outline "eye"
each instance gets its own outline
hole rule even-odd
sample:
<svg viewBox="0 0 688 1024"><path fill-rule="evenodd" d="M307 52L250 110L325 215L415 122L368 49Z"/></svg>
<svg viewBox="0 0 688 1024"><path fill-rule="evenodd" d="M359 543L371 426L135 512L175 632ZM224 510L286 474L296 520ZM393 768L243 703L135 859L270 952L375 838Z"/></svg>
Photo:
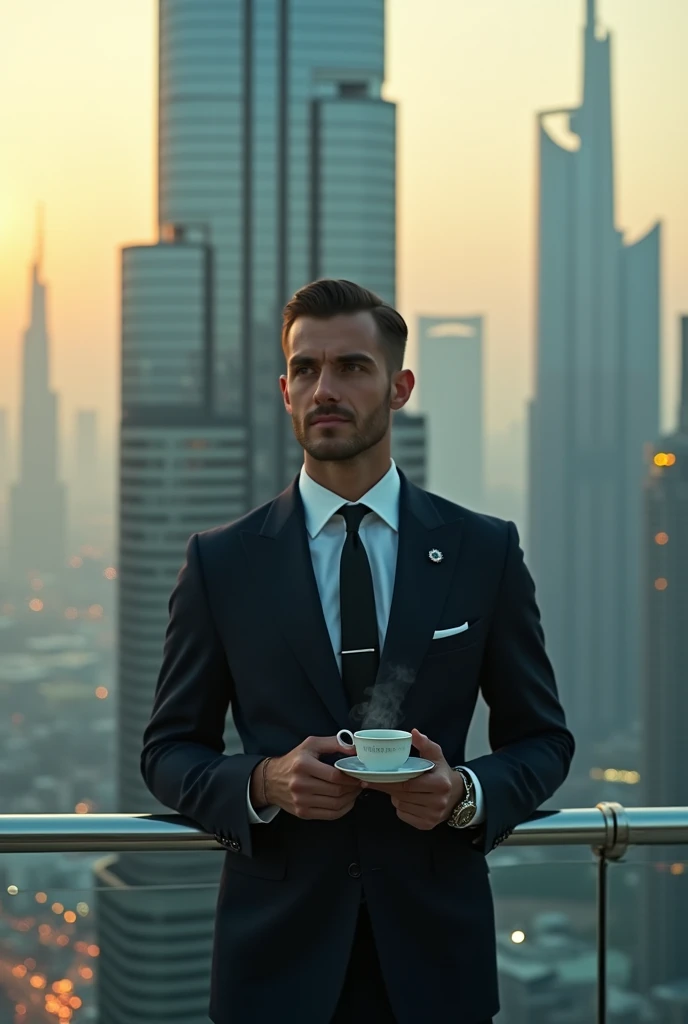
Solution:
<svg viewBox="0 0 688 1024"><path fill-rule="evenodd" d="M347 363L342 365L342 369L348 372L353 371L358 371L362 369L361 364L353 363Z"/></svg>
<svg viewBox="0 0 688 1024"><path fill-rule="evenodd" d="M302 376L311 371L311 368L307 366L298 366L293 370L294 376Z"/></svg>

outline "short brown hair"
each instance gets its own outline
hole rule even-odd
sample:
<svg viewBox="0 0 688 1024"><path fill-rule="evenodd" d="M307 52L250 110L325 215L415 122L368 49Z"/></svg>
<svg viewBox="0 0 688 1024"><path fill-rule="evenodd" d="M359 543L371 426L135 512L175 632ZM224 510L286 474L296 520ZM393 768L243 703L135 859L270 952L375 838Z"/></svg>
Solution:
<svg viewBox="0 0 688 1024"><path fill-rule="evenodd" d="M408 328L402 316L391 306L370 290L347 280L320 279L305 286L297 291L284 307L282 325L282 346L285 351L289 332L295 321L303 316L326 319L342 314L354 314L360 312L371 312L387 354L387 362L392 372L402 369L408 333Z"/></svg>

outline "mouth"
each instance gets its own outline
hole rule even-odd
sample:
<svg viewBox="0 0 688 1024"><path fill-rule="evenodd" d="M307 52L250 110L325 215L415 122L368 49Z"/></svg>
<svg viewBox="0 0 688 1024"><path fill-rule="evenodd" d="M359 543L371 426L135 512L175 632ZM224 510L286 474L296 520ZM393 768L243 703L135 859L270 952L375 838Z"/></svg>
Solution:
<svg viewBox="0 0 688 1024"><path fill-rule="evenodd" d="M321 416L314 418L311 422L311 426L318 425L331 425L350 422L345 417L337 416Z"/></svg>

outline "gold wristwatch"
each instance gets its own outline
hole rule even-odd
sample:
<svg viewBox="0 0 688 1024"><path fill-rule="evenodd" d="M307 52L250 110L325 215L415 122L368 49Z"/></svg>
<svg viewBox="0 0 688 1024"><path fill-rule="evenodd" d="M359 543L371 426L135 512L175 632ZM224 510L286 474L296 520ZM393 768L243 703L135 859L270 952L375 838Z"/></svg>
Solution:
<svg viewBox="0 0 688 1024"><path fill-rule="evenodd" d="M471 776L462 768L456 767L453 769L460 774L464 782L465 788L465 795L463 801L458 804L452 812L447 822L451 826L457 828L465 828L471 823L477 811L477 806L475 800L475 788Z"/></svg>

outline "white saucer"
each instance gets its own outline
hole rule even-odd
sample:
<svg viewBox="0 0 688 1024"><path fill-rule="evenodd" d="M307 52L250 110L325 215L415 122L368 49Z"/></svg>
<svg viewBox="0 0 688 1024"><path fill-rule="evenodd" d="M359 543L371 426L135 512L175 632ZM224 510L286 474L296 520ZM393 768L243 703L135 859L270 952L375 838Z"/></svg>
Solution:
<svg viewBox="0 0 688 1024"><path fill-rule="evenodd" d="M409 757L403 765L397 769L390 771L370 770L355 756L350 756L336 761L334 766L349 776L374 783L391 783L407 781L413 779L435 767L435 763L426 759L415 757Z"/></svg>

